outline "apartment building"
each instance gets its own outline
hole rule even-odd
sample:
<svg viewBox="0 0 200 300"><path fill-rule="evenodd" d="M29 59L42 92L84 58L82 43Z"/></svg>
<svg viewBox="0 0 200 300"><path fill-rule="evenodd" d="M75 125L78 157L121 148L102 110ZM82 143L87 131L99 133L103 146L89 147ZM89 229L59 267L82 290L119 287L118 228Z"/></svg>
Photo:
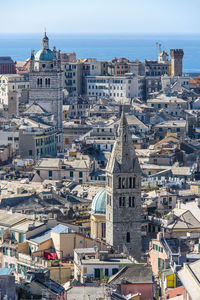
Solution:
<svg viewBox="0 0 200 300"><path fill-rule="evenodd" d="M110 98L117 101L121 101L124 99L130 99L135 97L139 97L143 98L144 96L144 77L140 76L138 77L128 74L130 75L120 76L87 76L85 77L86 85L86 91L87 95L97 96Z"/></svg>
<svg viewBox="0 0 200 300"><path fill-rule="evenodd" d="M17 92L20 96L21 99L19 100L22 102L28 102L28 97L29 81L27 76L26 75L12 74L6 74L8 75L4 75L0 76L0 103L5 105L7 106L9 105L9 101L14 100L12 99L13 95L13 92Z"/></svg>

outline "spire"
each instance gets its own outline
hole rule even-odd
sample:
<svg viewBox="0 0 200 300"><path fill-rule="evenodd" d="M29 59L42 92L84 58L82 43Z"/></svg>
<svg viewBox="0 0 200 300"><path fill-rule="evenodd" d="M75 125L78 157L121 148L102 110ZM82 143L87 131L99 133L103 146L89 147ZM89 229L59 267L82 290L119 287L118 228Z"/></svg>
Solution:
<svg viewBox="0 0 200 300"><path fill-rule="evenodd" d="M118 130L117 138L114 145L110 159L107 166L107 171L110 172L120 172L124 173L133 172L140 172L140 168L137 156L136 155L132 139L127 120L124 110L122 110L122 112Z"/></svg>
<svg viewBox="0 0 200 300"><path fill-rule="evenodd" d="M44 36L42 40L42 50L48 50L49 48L49 40L46 34L46 30L45 28Z"/></svg>

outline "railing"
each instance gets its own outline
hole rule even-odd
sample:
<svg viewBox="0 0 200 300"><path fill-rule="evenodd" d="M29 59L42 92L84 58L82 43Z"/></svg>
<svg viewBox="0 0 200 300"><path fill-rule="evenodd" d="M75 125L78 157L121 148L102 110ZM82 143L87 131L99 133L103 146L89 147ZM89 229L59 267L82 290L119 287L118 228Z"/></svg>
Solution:
<svg viewBox="0 0 200 300"><path fill-rule="evenodd" d="M51 266L51 261L46 260L40 257L32 257L29 255L21 253L19 253L18 256L18 262L24 263L33 267L46 268L49 266Z"/></svg>

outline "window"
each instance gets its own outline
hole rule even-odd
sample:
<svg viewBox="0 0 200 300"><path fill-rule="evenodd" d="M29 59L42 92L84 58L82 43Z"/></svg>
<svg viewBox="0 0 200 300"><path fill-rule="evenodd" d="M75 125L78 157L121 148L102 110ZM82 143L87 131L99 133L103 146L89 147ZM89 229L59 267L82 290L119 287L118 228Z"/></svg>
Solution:
<svg viewBox="0 0 200 300"><path fill-rule="evenodd" d="M135 177L131 180L133 180L133 186L131 187L135 188Z"/></svg>
<svg viewBox="0 0 200 300"><path fill-rule="evenodd" d="M99 269L94 269L94 274L95 278L100 278L100 269L98 268Z"/></svg>
<svg viewBox="0 0 200 300"><path fill-rule="evenodd" d="M126 178L122 178L122 187L123 189L126 188Z"/></svg>
<svg viewBox="0 0 200 300"><path fill-rule="evenodd" d="M29 150L29 156L32 156L32 150Z"/></svg>
<svg viewBox="0 0 200 300"><path fill-rule="evenodd" d="M8 262L5 262L5 268L8 268Z"/></svg>
<svg viewBox="0 0 200 300"><path fill-rule="evenodd" d="M18 264L18 266L17 270L18 274L21 274L22 270L21 269L21 265Z"/></svg>
<svg viewBox="0 0 200 300"><path fill-rule="evenodd" d="M112 275L115 275L118 271L118 269L117 268L113 268L112 271Z"/></svg>
<svg viewBox="0 0 200 300"><path fill-rule="evenodd" d="M119 197L119 207L125 207L125 197Z"/></svg>
<svg viewBox="0 0 200 300"><path fill-rule="evenodd" d="M52 172L53 174L52 170L49 170L49 177L52 177Z"/></svg>
<svg viewBox="0 0 200 300"><path fill-rule="evenodd" d="M24 234L23 233L19 233L19 243L23 243L24 241Z"/></svg>
<svg viewBox="0 0 200 300"><path fill-rule="evenodd" d="M106 232L106 224L105 223L101 223L101 234L102 232L101 237L104 238L105 238L106 234L105 236Z"/></svg>
<svg viewBox="0 0 200 300"><path fill-rule="evenodd" d="M83 178L83 172L81 170L79 173L79 178Z"/></svg>
<svg viewBox="0 0 200 300"><path fill-rule="evenodd" d="M70 176L72 179L74 175L73 171L70 171Z"/></svg>
<svg viewBox="0 0 200 300"><path fill-rule="evenodd" d="M132 177L130 177L129 180L129 188L132 188Z"/></svg>
<svg viewBox="0 0 200 300"><path fill-rule="evenodd" d="M105 276L109 276L109 269L106 268L105 271Z"/></svg>
<svg viewBox="0 0 200 300"><path fill-rule="evenodd" d="M10 247L10 255L12 258L13 254L12 249Z"/></svg>
<svg viewBox="0 0 200 300"><path fill-rule="evenodd" d="M134 205L135 197L133 197L129 196L129 207L134 207Z"/></svg>
<svg viewBox="0 0 200 300"><path fill-rule="evenodd" d="M130 232L127 232L126 238L126 242L129 243L130 243Z"/></svg>
<svg viewBox="0 0 200 300"><path fill-rule="evenodd" d="M121 177L119 177L118 184L118 188L121 189Z"/></svg>

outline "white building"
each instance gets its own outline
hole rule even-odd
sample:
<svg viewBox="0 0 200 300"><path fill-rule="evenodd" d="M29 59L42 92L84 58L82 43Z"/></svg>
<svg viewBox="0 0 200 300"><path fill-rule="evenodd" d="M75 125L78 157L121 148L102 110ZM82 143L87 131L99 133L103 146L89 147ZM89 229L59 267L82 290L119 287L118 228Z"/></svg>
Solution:
<svg viewBox="0 0 200 300"><path fill-rule="evenodd" d="M190 77L188 76L171 76L165 75L161 77L161 81L162 89L163 90L167 89L174 85L176 83L180 84L179 85L188 89L190 88Z"/></svg>
<svg viewBox="0 0 200 300"><path fill-rule="evenodd" d="M117 101L121 101L126 98L143 97L144 87L144 77L130 75L124 76L87 76L85 77L86 83L86 91L87 95L93 95L101 97L105 97L113 99Z"/></svg>
<svg viewBox="0 0 200 300"><path fill-rule="evenodd" d="M29 89L29 82L27 76L23 75L15 74L7 74L5 75L1 75L0 78L0 104L2 104L8 106L9 101L9 97L13 92L17 92L21 97L22 92Z"/></svg>
<svg viewBox="0 0 200 300"><path fill-rule="evenodd" d="M119 254L112 255L107 252L109 251L98 251L98 247L93 247L95 248L90 248L74 249L74 278L82 283L88 280L99 280L105 277L109 277L115 274L123 267L127 265L132 265L133 261L126 257Z"/></svg>

